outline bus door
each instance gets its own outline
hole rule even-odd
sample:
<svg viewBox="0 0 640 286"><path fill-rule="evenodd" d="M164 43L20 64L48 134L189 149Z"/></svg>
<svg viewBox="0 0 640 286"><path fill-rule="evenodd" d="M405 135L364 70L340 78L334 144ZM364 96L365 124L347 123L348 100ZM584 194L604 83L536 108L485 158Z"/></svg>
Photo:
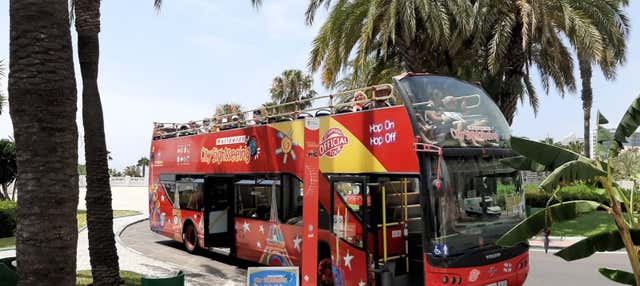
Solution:
<svg viewBox="0 0 640 286"><path fill-rule="evenodd" d="M233 201L233 177L207 176L205 179L205 187L204 191L205 195L204 221L205 247L229 247L233 245L233 240L234 236L233 229Z"/></svg>
<svg viewBox="0 0 640 286"><path fill-rule="evenodd" d="M371 268L370 252L368 250L371 243L367 228L369 217L368 212L371 205L371 196L369 192L369 187L367 183L367 177L359 176L331 176L332 197L332 215L333 219L332 228L332 232L335 236L335 241L331 247L333 253L335 266L341 270L341 274L349 277L342 277L346 280L356 281L365 277L369 278L369 271Z"/></svg>

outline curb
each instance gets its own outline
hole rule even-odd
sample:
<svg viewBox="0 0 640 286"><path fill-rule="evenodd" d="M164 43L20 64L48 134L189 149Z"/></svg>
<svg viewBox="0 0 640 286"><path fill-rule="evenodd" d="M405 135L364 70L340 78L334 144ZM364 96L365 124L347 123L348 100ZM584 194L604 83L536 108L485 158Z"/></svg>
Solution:
<svg viewBox="0 0 640 286"><path fill-rule="evenodd" d="M147 256L140 252L128 246L120 237L120 236L126 229L135 224L148 220L148 216L147 218L140 219L132 222L123 227L120 231L117 232L116 237L116 243L129 251L152 260L158 261L166 264L178 270L183 270L187 274L214 275L209 273L203 272L187 267L183 265L179 265L172 262Z"/></svg>
<svg viewBox="0 0 640 286"><path fill-rule="evenodd" d="M120 245L129 251L130 251L136 254L149 258L142 253L130 247L121 239L121 235L126 229L135 224L148 220L148 216L147 218L142 218L129 223L123 227L118 231L115 233L115 237L116 243Z"/></svg>
<svg viewBox="0 0 640 286"><path fill-rule="evenodd" d="M139 214L134 214L122 216L114 217L113 219L114 221L117 220L129 217L135 216L144 215L143 213L137 213ZM87 229L88 228L88 224L78 230L79 233Z"/></svg>
<svg viewBox="0 0 640 286"><path fill-rule="evenodd" d="M561 250L565 248L565 247L549 245L548 250ZM529 248L535 250L544 250L544 246L531 245L531 243Z"/></svg>

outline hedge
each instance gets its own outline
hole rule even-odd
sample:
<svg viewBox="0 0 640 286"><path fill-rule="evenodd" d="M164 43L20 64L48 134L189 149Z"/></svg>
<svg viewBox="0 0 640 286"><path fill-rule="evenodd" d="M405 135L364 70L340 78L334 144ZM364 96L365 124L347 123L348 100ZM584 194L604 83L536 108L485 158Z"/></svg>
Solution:
<svg viewBox="0 0 640 286"><path fill-rule="evenodd" d="M561 201L582 200L589 200L598 202L608 206L610 202L609 197L605 191L594 186L583 184L576 184L578 185L564 186L556 195L560 198L555 200L551 203L556 203ZM526 205L536 208L541 208L545 207L552 194L550 194L538 189L535 185L526 185L525 189ZM636 208L640 206L640 202L635 201ZM628 191L623 191L628 196Z"/></svg>
<svg viewBox="0 0 640 286"><path fill-rule="evenodd" d="M11 201L0 201L0 238L15 236L14 235L16 227L16 208L17 206L15 202Z"/></svg>

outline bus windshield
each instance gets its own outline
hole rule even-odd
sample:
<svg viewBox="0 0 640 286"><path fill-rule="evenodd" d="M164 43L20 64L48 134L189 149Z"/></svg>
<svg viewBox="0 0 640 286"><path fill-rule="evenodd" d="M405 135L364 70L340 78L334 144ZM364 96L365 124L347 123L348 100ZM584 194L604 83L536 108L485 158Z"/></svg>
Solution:
<svg viewBox="0 0 640 286"><path fill-rule="evenodd" d="M435 230L432 240L435 256L452 256L463 254L470 249L492 244L503 234L520 221L524 216L524 194L520 182L519 171L503 166L496 158L462 157L458 158L447 158L442 164L442 179L443 183L441 189L430 192Z"/></svg>
<svg viewBox="0 0 640 286"><path fill-rule="evenodd" d="M406 103L414 115L415 124L414 129L424 143L436 144L445 147L504 147L510 136L510 132L508 124L501 112L488 95L478 86L453 78L442 76L428 75L430 76L412 77L404 78L396 82L400 92L407 97Z"/></svg>

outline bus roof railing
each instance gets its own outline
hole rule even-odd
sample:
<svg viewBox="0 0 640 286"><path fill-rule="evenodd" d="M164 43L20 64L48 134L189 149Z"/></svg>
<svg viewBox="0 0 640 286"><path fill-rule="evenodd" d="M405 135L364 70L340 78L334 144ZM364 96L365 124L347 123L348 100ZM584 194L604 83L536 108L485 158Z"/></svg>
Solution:
<svg viewBox="0 0 640 286"><path fill-rule="evenodd" d="M365 109L374 109L398 105L402 103L401 97L397 96L391 84L381 84L367 87L299 100L282 104L261 107L246 111L240 111L217 115L201 120L182 123L164 123L154 122L153 140L195 135L205 133L212 133L224 130L267 124L276 122L289 121L306 117L315 117L341 113L357 111ZM326 99L327 103L314 106L314 104L322 101ZM382 91L389 93L384 95L378 95Z"/></svg>

